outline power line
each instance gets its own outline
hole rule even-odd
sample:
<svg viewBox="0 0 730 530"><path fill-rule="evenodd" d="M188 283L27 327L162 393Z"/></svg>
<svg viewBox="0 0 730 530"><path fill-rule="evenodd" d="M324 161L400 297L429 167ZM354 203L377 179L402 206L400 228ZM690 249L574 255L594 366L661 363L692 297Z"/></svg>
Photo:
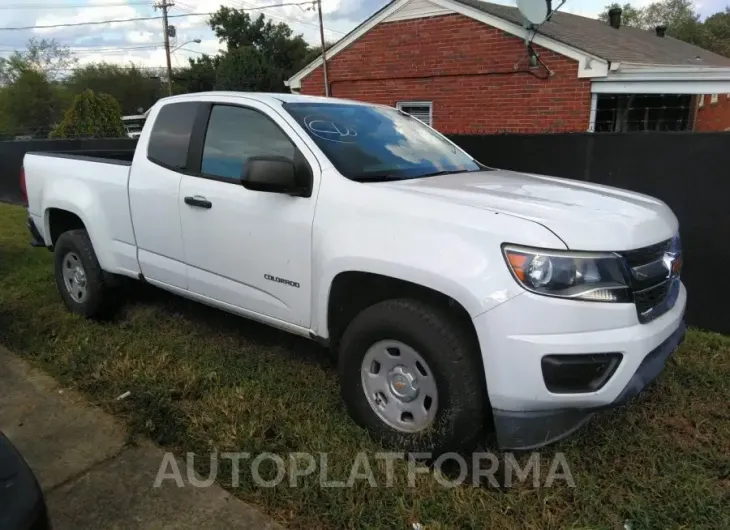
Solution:
<svg viewBox="0 0 730 530"><path fill-rule="evenodd" d="M262 10L270 8L281 7L294 6L311 5L312 0L307 1L291 2L287 2L278 4L263 6L253 6L246 8L249 10ZM242 4L246 4L246 2L241 2Z"/></svg>
<svg viewBox="0 0 730 530"><path fill-rule="evenodd" d="M186 13L191 13L195 12L195 7L192 6L183 2L177 1L176 0L175 7L181 10Z"/></svg>
<svg viewBox="0 0 730 530"><path fill-rule="evenodd" d="M131 2L100 4L76 4L72 5L66 4L60 4L56 5L52 4L13 4L0 6L0 10L8 9L19 10L33 10L40 9L45 10L68 9L87 9L96 8L119 7L138 5L149 5L149 2L143 1L131 1Z"/></svg>
<svg viewBox="0 0 730 530"><path fill-rule="evenodd" d="M23 26L13 27L0 27L0 31L40 29L45 29L65 27L74 27L92 25L100 25L114 23L120 23L155 20L160 20L164 18L163 16L151 16L149 17L142 17L123 19L116 19L100 21L95 21L46 25ZM258 10L262 10L271 8L310 4L312 2L290 2L258 7L256 6L248 8L248 11ZM168 18L174 18L196 16L210 16L215 13L210 12L202 13L186 13L182 14L168 15Z"/></svg>
<svg viewBox="0 0 730 530"><path fill-rule="evenodd" d="M278 6L266 6L258 7L241 0L238 4L238 6L245 11L248 10L260 9L267 15L273 18L300 25L316 29L319 29L319 25L310 22L296 17L276 14L266 11L267 8L272 7L280 7ZM312 5L311 1L304 2L289 4L283 4L280 6L289 5L296 5L300 7L303 5ZM342 35L346 33L329 29L325 29L325 31L335 34Z"/></svg>
<svg viewBox="0 0 730 530"><path fill-rule="evenodd" d="M94 51L95 52L99 51L122 50L133 50L142 49L157 48L162 46L165 44L159 43L155 44L139 45L124 46L120 45L120 46L103 45L99 46L74 46L68 48L72 52Z"/></svg>
<svg viewBox="0 0 730 530"><path fill-rule="evenodd" d="M202 55L209 55L204 52L203 52L196 50L189 49L189 48L182 47L177 49L182 50L184 50L189 52L196 53Z"/></svg>
<svg viewBox="0 0 730 530"><path fill-rule="evenodd" d="M166 65L158 66L135 65L131 66L120 66L116 64L110 63L106 63L109 65L121 70L135 70L144 72L145 71L153 70L162 71L166 70ZM85 69L92 66L95 66L99 63L89 63L89 64L73 67L58 68L54 68L53 71L66 72L73 72Z"/></svg>
<svg viewBox="0 0 730 530"><path fill-rule="evenodd" d="M88 49L74 52L78 57L87 58L96 54L117 55L144 51L153 52L163 47L163 45L155 45L157 46L152 46L132 48ZM103 61L106 59L102 58L100 59Z"/></svg>
<svg viewBox="0 0 730 530"><path fill-rule="evenodd" d="M73 23L69 23L49 25L42 25L15 27L0 27L0 30L19 30L40 29L44 29L66 27L72 27L92 25L100 25L114 23L120 23L140 21L157 20L163 19L163 16L153 16L149 17L142 17L123 19L116 19L100 21L94 21ZM168 18L177 17L200 16L209 16L214 13L190 13L188 14L184 14L168 15Z"/></svg>
<svg viewBox="0 0 730 530"><path fill-rule="evenodd" d="M160 43L156 44L153 43L144 45L140 44L127 46L121 45L116 46L112 45L82 46L72 46L67 49L73 53L96 52L118 51L133 50L152 49L161 47L164 44ZM0 53L12 53L16 51L16 48L4 47L0 49Z"/></svg>

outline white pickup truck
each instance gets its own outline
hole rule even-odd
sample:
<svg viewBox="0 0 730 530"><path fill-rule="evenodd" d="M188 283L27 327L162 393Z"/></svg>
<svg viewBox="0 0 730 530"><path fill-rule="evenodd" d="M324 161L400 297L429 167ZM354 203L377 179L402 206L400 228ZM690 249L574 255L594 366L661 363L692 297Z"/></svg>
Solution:
<svg viewBox="0 0 730 530"><path fill-rule="evenodd" d="M524 449L542 446L573 432L596 410L622 404L657 376L684 336L685 289L679 278L681 259L677 219L665 204L654 198L604 186L485 167L425 124L395 109L350 101L289 95L215 92L161 99L151 110L131 161L48 153L26 154L22 182L27 191L29 226L35 244L54 250L56 284L69 310L91 317L103 317L117 305L119 277L129 277L326 344L337 353L342 395L352 417L386 446L436 452L472 447L492 424L502 448Z"/></svg>

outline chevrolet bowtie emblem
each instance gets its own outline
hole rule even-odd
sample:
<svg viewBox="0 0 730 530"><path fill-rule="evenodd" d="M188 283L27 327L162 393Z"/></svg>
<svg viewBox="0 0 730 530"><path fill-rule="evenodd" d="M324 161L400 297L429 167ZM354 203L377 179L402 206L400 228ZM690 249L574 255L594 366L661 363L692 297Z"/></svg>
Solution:
<svg viewBox="0 0 730 530"><path fill-rule="evenodd" d="M681 258L679 255L670 253L665 253L662 259L662 262L667 271L667 275L666 278L670 278L679 274L681 267Z"/></svg>

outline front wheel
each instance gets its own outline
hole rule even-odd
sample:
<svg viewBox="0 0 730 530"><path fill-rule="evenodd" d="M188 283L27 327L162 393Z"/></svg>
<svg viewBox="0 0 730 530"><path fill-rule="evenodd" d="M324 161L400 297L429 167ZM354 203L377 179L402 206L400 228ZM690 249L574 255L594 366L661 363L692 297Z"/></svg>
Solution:
<svg viewBox="0 0 730 530"><path fill-rule="evenodd" d="M339 361L341 391L350 415L384 445L394 449L439 453L457 450L469 450L477 442L488 414L487 400L478 348L468 329L447 311L418 301L404 299L381 302L366 309L354 319L345 332L340 344Z"/></svg>
<svg viewBox="0 0 730 530"><path fill-rule="evenodd" d="M54 246L55 276L57 287L66 307L71 311L89 318L103 319L109 317L117 307L117 294L107 280L104 273L99 264L90 239L86 230L79 229L62 233Z"/></svg>

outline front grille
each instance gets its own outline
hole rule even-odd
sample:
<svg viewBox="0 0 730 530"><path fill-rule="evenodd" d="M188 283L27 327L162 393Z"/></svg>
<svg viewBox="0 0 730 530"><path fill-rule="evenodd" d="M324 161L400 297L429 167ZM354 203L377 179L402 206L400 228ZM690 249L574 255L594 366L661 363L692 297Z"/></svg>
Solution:
<svg viewBox="0 0 730 530"><path fill-rule="evenodd" d="M652 287L634 293L634 299L639 315L643 315L662 302L668 293L671 285L671 280L667 280Z"/></svg>
<svg viewBox="0 0 730 530"><path fill-rule="evenodd" d="M623 257L628 269L628 275L638 318L641 323L648 323L671 309L676 301L679 291L679 278L675 276L671 278L666 267L662 265L662 260L667 252L679 252L673 246L672 240L668 240L644 248L618 253Z"/></svg>
<svg viewBox="0 0 730 530"><path fill-rule="evenodd" d="M621 253L629 267L634 267L647 264L658 260L662 258L664 254L671 246L671 239L649 246L634 250L626 251Z"/></svg>

